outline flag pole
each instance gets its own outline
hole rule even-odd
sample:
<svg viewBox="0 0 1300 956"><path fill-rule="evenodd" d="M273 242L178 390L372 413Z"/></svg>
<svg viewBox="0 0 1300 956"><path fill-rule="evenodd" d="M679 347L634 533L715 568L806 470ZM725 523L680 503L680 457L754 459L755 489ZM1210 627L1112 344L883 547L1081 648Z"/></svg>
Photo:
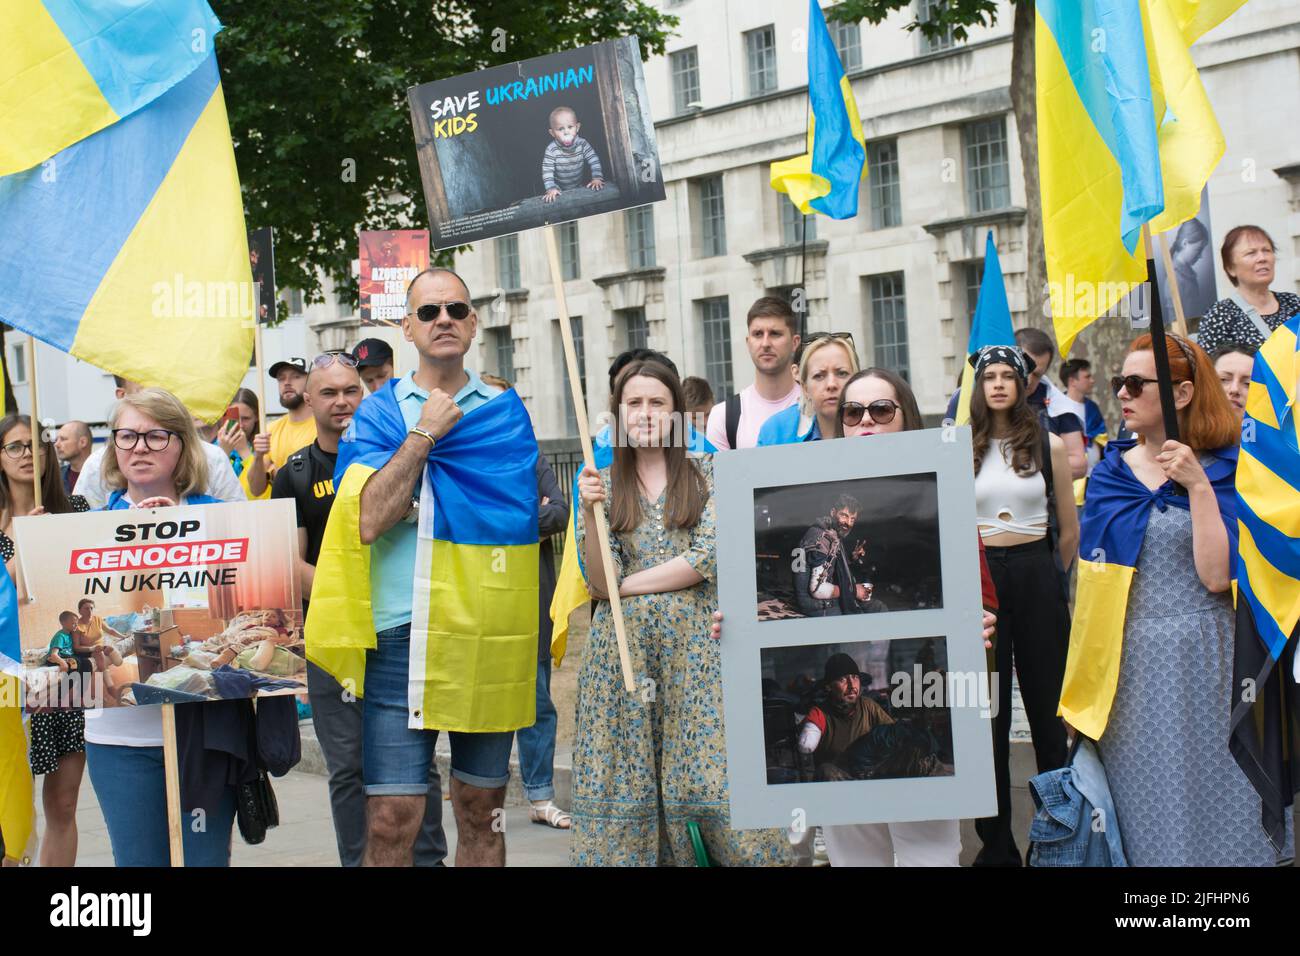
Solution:
<svg viewBox="0 0 1300 956"><path fill-rule="evenodd" d="M165 783L170 859L171 867L185 867L183 846L178 754L174 703L167 702L162 704L162 719Z"/></svg>
<svg viewBox="0 0 1300 956"><path fill-rule="evenodd" d="M266 424L266 403L264 383L265 377L263 353L262 330L260 319L260 282L254 284L255 293L253 318L255 331L254 348L256 383L259 411L259 433L265 433L267 429Z"/></svg>
<svg viewBox="0 0 1300 956"><path fill-rule="evenodd" d="M1187 333L1184 311L1176 275L1173 268L1172 259L1166 233L1159 233L1158 238L1166 277L1168 282L1175 315L1173 329L1175 333L1185 338Z"/></svg>
<svg viewBox="0 0 1300 956"><path fill-rule="evenodd" d="M1180 436L1169 361L1167 341L1163 318L1158 276L1155 267L1152 242L1148 225L1143 223L1142 229L1150 288L1150 326L1158 389L1167 440L1180 441ZM1180 494L1186 492L1175 482L1175 488Z"/></svg>
<svg viewBox="0 0 1300 956"><path fill-rule="evenodd" d="M569 382L586 467L595 469L594 455L576 352L564 288L558 246L553 225L545 225L543 229L553 285L555 289L557 307ZM595 526L615 630L620 662L625 688L630 694L637 690L629 654L618 588L619 582L614 568L609 541L609 530L603 505L598 502L594 507Z"/></svg>
<svg viewBox="0 0 1300 956"><path fill-rule="evenodd" d="M27 348L29 359L30 417L34 476L34 506L40 509L43 505L43 489L42 485L43 477L43 437L39 414L36 341L33 336L27 335Z"/></svg>

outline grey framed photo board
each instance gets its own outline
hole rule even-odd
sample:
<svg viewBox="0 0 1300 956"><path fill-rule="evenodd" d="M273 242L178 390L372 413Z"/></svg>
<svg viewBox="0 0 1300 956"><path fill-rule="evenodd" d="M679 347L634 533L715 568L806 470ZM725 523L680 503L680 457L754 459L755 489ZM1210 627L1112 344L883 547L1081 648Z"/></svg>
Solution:
<svg viewBox="0 0 1300 956"><path fill-rule="evenodd" d="M982 608L970 429L946 428L725 452L715 456L719 599L725 622L720 646L732 825L736 828L877 823L984 817L996 814L991 721L997 706L996 684L990 684L982 635Z"/></svg>

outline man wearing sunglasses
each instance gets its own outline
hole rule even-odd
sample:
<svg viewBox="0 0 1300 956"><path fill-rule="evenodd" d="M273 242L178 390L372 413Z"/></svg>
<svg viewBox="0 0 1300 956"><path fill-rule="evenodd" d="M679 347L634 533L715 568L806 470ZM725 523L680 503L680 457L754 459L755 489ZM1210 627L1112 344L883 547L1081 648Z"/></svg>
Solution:
<svg viewBox="0 0 1300 956"><path fill-rule="evenodd" d="M368 477L359 494L359 530L362 545L370 545L370 597L377 649L367 653L364 708L364 773L368 815L366 862L370 865L408 866L425 811L436 731L410 729L407 704L413 594L418 538L415 499L431 448L465 415L502 394L463 364L477 332L477 319L467 286L453 270L433 267L419 274L408 288L403 333L419 353L419 368L384 387L367 401L376 401L390 388L407 437L383 466ZM451 732L451 794L458 830L456 865L505 865L505 836L495 824L504 802L514 732ZM478 675L466 674L457 676L470 685Z"/></svg>

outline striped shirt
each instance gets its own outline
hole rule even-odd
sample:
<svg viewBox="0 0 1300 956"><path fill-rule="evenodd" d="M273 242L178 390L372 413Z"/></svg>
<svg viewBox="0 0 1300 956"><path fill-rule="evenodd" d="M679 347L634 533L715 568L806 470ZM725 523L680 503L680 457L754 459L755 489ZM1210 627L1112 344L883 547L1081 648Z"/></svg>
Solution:
<svg viewBox="0 0 1300 956"><path fill-rule="evenodd" d="M583 175L583 166L590 166L591 179L604 178L600 161L593 147L583 137L577 137L571 146L566 148L553 140L545 150L542 167L544 189L570 189L584 185L587 181Z"/></svg>

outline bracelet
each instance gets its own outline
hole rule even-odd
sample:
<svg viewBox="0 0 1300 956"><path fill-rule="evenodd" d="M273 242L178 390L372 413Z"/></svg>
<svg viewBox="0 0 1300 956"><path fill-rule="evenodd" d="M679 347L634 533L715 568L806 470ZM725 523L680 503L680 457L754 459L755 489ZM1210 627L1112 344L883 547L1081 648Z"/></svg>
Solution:
<svg viewBox="0 0 1300 956"><path fill-rule="evenodd" d="M432 449L436 444L436 439L431 433L417 426L413 426L408 430L408 434L414 434L419 435L428 440L428 441Z"/></svg>

